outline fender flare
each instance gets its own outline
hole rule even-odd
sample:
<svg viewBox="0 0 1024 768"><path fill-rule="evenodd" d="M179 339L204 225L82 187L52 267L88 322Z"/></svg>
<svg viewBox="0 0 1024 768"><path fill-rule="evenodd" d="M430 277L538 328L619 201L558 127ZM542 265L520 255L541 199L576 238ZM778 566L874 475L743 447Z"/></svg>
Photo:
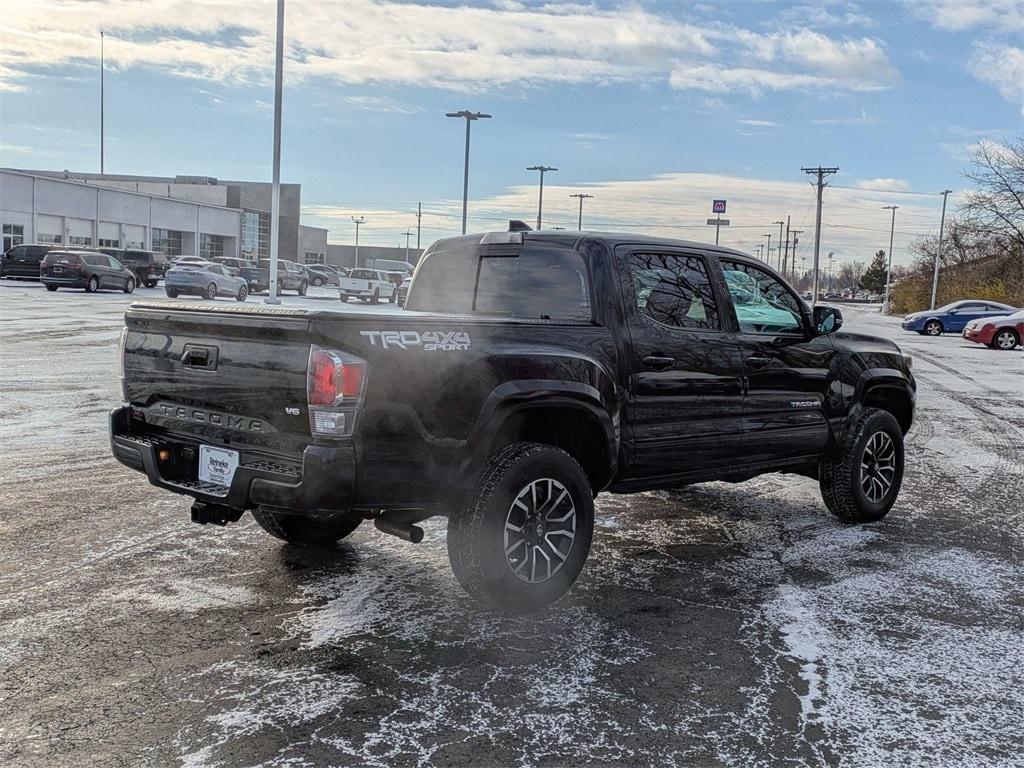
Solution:
<svg viewBox="0 0 1024 768"><path fill-rule="evenodd" d="M512 416L534 408L549 407L579 410L594 418L604 434L609 483L617 469L619 442L617 421L602 403L600 393L595 387L584 383L552 379L525 379L506 382L493 389L486 399L466 439L465 457L460 467L460 476L467 487L471 487L485 466L500 428Z"/></svg>
<svg viewBox="0 0 1024 768"><path fill-rule="evenodd" d="M860 374L855 385L850 407L843 424L843 439L859 418L864 409L864 404L870 392L882 389L897 391L909 400L911 412L910 417L912 423L916 397L916 391L904 373L896 369L886 368L872 368L864 371Z"/></svg>

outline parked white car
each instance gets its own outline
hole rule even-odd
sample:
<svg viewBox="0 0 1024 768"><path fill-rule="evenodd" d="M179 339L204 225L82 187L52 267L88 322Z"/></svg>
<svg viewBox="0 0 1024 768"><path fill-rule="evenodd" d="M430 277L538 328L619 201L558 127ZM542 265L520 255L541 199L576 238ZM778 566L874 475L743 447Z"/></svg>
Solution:
<svg viewBox="0 0 1024 768"><path fill-rule="evenodd" d="M397 291L397 286L392 280L388 272L382 270L359 268L352 270L348 276L340 279L339 288L341 301L346 302L351 298L358 298L367 300L374 305L382 299L393 301Z"/></svg>

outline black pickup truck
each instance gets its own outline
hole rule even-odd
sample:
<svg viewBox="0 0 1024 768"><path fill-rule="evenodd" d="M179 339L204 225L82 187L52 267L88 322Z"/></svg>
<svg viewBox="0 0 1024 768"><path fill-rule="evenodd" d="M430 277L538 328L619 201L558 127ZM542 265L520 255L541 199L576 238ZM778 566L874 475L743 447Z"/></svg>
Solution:
<svg viewBox="0 0 1024 768"><path fill-rule="evenodd" d="M249 510L266 531L289 542L324 546L347 536L366 518L383 531L416 543L424 535L417 523L434 515L448 516L448 552L457 580L473 595L510 614L536 610L560 598L580 574L591 544L596 493L672 488L709 480L742 481L767 472L789 472L818 479L825 504L843 522L877 521L893 506L902 483L904 435L912 424L916 388L908 359L889 341L839 331L842 317L834 307L808 307L779 275L756 259L718 246L626 235L509 231L444 239L429 247L416 270L405 311L393 307L379 313L158 302L135 303L128 311L122 341L123 404L109 418L114 456L161 488L193 497L192 519L225 525Z"/></svg>

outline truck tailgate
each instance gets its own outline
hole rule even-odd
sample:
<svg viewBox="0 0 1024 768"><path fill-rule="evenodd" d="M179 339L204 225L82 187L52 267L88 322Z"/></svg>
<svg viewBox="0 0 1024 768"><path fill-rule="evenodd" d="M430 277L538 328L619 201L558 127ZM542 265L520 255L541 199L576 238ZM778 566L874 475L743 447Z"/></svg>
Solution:
<svg viewBox="0 0 1024 768"><path fill-rule="evenodd" d="M124 346L125 395L131 404L142 411L147 425L223 445L272 448L276 452L299 454L311 440L306 400L306 371L309 357L308 318L292 311L256 308L217 308L166 304L134 305L127 313Z"/></svg>

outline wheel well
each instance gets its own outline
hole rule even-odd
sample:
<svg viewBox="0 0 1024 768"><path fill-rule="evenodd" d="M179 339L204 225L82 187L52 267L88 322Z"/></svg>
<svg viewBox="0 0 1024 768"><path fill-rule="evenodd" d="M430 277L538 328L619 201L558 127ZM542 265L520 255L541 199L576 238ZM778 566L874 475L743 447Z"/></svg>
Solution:
<svg viewBox="0 0 1024 768"><path fill-rule="evenodd" d="M581 408L557 406L553 407L531 407L512 414L503 422L492 443L492 451L496 451L509 444L521 441L549 444L564 450L580 464L595 490L605 487L610 480L610 464L605 433L597 418Z"/></svg>
<svg viewBox="0 0 1024 768"><path fill-rule="evenodd" d="M895 417L901 428L902 432L906 434L912 424L913 412L909 396L904 392L892 387L882 386L876 386L868 391L864 400L864 406L877 408L888 411Z"/></svg>

